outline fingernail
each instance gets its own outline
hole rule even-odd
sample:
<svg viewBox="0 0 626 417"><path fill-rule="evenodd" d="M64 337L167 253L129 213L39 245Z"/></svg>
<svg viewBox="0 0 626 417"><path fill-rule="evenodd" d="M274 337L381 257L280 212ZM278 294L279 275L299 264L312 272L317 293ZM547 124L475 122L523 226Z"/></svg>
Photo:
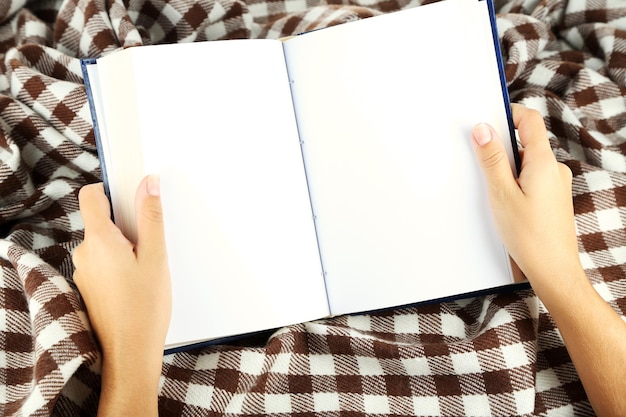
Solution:
<svg viewBox="0 0 626 417"><path fill-rule="evenodd" d="M157 174L152 174L148 176L147 181L147 192L150 196L159 197L160 195L160 178Z"/></svg>
<svg viewBox="0 0 626 417"><path fill-rule="evenodd" d="M475 142L478 146L483 146L490 142L492 138L491 130L484 122L475 126L472 132L473 138Z"/></svg>

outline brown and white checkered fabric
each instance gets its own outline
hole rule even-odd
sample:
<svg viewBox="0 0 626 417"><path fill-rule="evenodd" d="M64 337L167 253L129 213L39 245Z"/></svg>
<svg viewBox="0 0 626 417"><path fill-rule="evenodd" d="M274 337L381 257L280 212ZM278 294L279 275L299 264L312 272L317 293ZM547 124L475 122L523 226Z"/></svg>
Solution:
<svg viewBox="0 0 626 417"><path fill-rule="evenodd" d="M222 0L204 1L168 0L1 0L0 5L0 323L0 416L50 415L69 416L96 415L99 388L100 357L84 311L71 280L71 252L83 237L76 196L80 186L100 179L92 127L79 67L79 58L100 56L120 48L153 43L200 41L233 38L285 36L430 2L401 0ZM529 416L594 415L559 334L546 311L530 289L523 291L367 315L346 316L288 327L268 337L165 356L159 405L162 415L324 415L328 416L397 415L518 415ZM574 200L581 259L595 288L619 314L626 315L626 5L625 0L495 0L511 99L541 111L549 128L551 143L558 158L572 168ZM418 45L429 39L416 39L416 59L420 59Z"/></svg>

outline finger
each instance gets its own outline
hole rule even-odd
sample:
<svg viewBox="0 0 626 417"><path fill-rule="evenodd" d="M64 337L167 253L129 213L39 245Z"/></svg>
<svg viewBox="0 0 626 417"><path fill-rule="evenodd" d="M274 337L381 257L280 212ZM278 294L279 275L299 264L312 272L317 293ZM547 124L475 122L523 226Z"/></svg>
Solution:
<svg viewBox="0 0 626 417"><path fill-rule="evenodd" d="M87 256L83 253L86 251L84 243L80 243L74 250L72 254L72 260L74 267L73 279L76 284L80 290L79 279L79 275L78 271L83 268L83 259Z"/></svg>
<svg viewBox="0 0 626 417"><path fill-rule="evenodd" d="M562 163L558 163L558 168L560 172L561 178L563 178L564 182L570 187L567 188L571 188L573 178L573 174L569 166L566 165Z"/></svg>
<svg viewBox="0 0 626 417"><path fill-rule="evenodd" d="M525 150L529 150L533 158L543 157L548 157L554 159L548 138L547 132L542 115L537 111L518 104L511 105L514 124L518 131L519 135L520 141Z"/></svg>
<svg viewBox="0 0 626 417"><path fill-rule="evenodd" d="M513 276L513 280L515 283L519 283L527 281L527 279L525 275L521 269L513 259L512 257L509 257L510 264L512 276Z"/></svg>
<svg viewBox="0 0 626 417"><path fill-rule="evenodd" d="M159 177L155 175L151 175L144 178L140 184L137 190L135 202L137 225L137 257L154 257L154 259L165 259L165 241L162 208L160 194L160 184Z"/></svg>
<svg viewBox="0 0 626 417"><path fill-rule="evenodd" d="M104 193L104 189L102 183L88 184L80 189L78 198L81 215L83 219L85 230L85 237L89 234L97 234L104 228L109 228L114 225L111 220L111 212L109 200Z"/></svg>
<svg viewBox="0 0 626 417"><path fill-rule="evenodd" d="M492 127L486 124L480 124L475 126L472 131L475 153L486 179L491 198L500 195L508 195L518 188L517 184L513 175L506 151L501 139Z"/></svg>

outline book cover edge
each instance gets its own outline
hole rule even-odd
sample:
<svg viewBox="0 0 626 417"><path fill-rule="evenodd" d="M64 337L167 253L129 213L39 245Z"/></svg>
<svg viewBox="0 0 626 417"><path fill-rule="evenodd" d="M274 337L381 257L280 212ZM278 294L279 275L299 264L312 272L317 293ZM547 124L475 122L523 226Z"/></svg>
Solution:
<svg viewBox="0 0 626 417"><path fill-rule="evenodd" d="M497 17L493 0L477 0L480 1L486 1L488 7L491 26L492 37L494 45L494 49L498 66L498 71L500 79L501 89L505 105L505 109L507 117L510 136L516 170L516 174L519 175L521 167L521 160L517 144L515 132L515 128L512 115L510 96L508 91L508 87L504 67L504 63L497 26Z"/></svg>
<svg viewBox="0 0 626 417"><path fill-rule="evenodd" d="M393 311L457 301L465 299L481 297L489 295L506 294L531 289L529 282L519 282L490 288L484 289L412 303L372 310L350 313L345 315L350 316L383 314ZM280 329L265 329L248 333L198 341L178 346L164 349L164 354L170 354L219 345L231 344L245 339L259 337L270 337L270 335ZM332 318L335 316L329 316L325 317L321 317L317 320L323 320Z"/></svg>
<svg viewBox="0 0 626 417"><path fill-rule="evenodd" d="M96 149L101 171L101 179L103 183L105 194L111 203L111 198L108 178L102 143L102 139L100 133L98 118L97 117L91 83L87 68L90 65L97 65L97 58L86 58L80 60L84 84L91 117L93 126ZM113 218L113 213L111 209L111 215Z"/></svg>

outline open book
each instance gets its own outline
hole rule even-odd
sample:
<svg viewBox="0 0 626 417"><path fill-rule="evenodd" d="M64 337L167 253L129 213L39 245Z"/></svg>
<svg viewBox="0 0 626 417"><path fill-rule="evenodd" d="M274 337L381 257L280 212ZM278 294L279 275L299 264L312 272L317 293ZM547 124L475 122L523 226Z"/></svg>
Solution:
<svg viewBox="0 0 626 417"><path fill-rule="evenodd" d="M166 237L173 285L173 314L166 345L170 348L342 314L387 308L508 286L513 283L509 258L492 223L484 181L472 151L470 131L477 122L490 122L506 141L512 170L516 170L516 156L506 88L503 78L491 0L450 0L311 32L285 40L234 40L131 48L83 63L105 182L116 223L129 238L135 239L133 198L139 181L148 173L160 173Z"/></svg>

